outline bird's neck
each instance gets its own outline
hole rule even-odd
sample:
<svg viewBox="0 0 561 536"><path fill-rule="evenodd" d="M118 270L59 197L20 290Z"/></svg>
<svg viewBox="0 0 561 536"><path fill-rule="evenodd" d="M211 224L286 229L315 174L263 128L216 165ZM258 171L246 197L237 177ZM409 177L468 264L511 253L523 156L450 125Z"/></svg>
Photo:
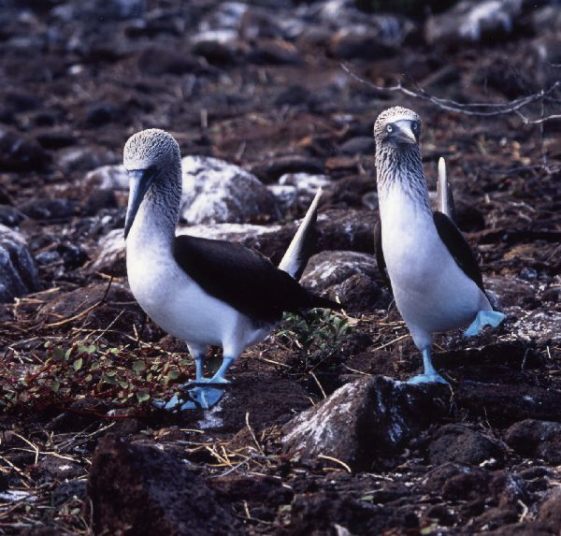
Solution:
<svg viewBox="0 0 561 536"><path fill-rule="evenodd" d="M171 248L174 240L176 227L179 217L181 193L180 173L170 181L153 183L147 192L140 206L127 238L127 247L166 250Z"/></svg>
<svg viewBox="0 0 561 536"><path fill-rule="evenodd" d="M403 205L410 205L416 212L425 213L432 216L426 181L424 175L419 146L387 147L379 148L376 153L377 184L380 207L381 212L390 196L399 196L403 201ZM407 206L403 206L403 210L407 210Z"/></svg>

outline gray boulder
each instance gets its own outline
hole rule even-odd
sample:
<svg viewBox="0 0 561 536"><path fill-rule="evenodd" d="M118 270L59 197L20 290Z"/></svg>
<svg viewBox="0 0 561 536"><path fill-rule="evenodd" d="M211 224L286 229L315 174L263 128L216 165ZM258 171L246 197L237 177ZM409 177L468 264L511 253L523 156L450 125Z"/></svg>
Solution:
<svg viewBox="0 0 561 536"><path fill-rule="evenodd" d="M385 291L376 281L378 272L375 261L372 255L351 251L323 251L311 257L302 278L302 284L314 292L325 295L334 300L339 300L347 311L355 313L368 311L387 306L389 302L389 292Z"/></svg>
<svg viewBox="0 0 561 536"><path fill-rule="evenodd" d="M425 28L425 38L430 45L460 46L464 43L478 42L491 36L495 37L499 34L507 35L513 33L517 19L522 12L523 4L522 0L487 0L480 2L465 0L460 2L444 13L430 17L427 21Z"/></svg>
<svg viewBox="0 0 561 536"><path fill-rule="evenodd" d="M275 197L254 175L237 166L215 158L200 156L189 156L182 159L183 175L183 190L181 216L187 222L191 224L210 223L241 223L276 220L279 212Z"/></svg>
<svg viewBox="0 0 561 536"><path fill-rule="evenodd" d="M7 302L11 301L15 298L21 296L38 289L39 285L37 269L24 237L19 233L3 225L0 225L0 302Z"/></svg>
<svg viewBox="0 0 561 536"><path fill-rule="evenodd" d="M441 385L412 386L381 376L365 378L346 384L321 403L301 413L286 424L282 429L284 449L289 455L310 461L326 456L337 459L355 470L369 470L378 458L395 456L419 431L440 418L447 409L448 389Z"/></svg>

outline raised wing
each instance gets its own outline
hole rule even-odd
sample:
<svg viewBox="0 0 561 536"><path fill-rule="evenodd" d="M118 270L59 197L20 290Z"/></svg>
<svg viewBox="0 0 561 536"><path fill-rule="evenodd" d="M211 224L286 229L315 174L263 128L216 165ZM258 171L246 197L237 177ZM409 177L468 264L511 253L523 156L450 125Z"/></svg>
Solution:
<svg viewBox="0 0 561 536"><path fill-rule="evenodd" d="M485 293L481 272L475 256L470 246L460 231L450 218L441 212L435 211L433 215L436 228L441 239L458 265L467 276L474 281L481 290Z"/></svg>
<svg viewBox="0 0 561 536"><path fill-rule="evenodd" d="M272 322L280 320L284 311L297 312L303 309L315 307L338 307L334 303L314 295L302 287L287 273L278 269L264 256L239 244L218 240L212 240L189 236L177 236L174 242L173 253L175 259L185 272L209 294L229 304L242 313L258 321Z"/></svg>

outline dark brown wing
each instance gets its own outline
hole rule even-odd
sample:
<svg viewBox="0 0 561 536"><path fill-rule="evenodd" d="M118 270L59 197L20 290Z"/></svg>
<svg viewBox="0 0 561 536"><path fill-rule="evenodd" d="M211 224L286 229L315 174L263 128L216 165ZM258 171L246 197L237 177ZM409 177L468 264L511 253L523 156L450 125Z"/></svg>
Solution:
<svg viewBox="0 0 561 536"><path fill-rule="evenodd" d="M475 256L470 246L460 231L450 218L441 212L436 211L433 215L435 225L439 236L458 265L467 276L474 281L481 290L485 293L481 272Z"/></svg>
<svg viewBox="0 0 561 536"><path fill-rule="evenodd" d="M304 309L318 307L339 308L338 304L314 295L305 289L287 273L278 269L264 256L239 244L218 240L212 240L189 236L179 236L175 238L173 253L175 259L185 272L209 294L229 304L237 310L255 320L267 322L273 322L279 320L284 312L298 312Z"/></svg>

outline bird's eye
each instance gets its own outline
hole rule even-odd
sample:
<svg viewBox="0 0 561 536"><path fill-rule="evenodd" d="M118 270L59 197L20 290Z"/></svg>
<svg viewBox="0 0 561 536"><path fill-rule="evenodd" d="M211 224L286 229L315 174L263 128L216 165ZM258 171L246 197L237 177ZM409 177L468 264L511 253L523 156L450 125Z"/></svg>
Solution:
<svg viewBox="0 0 561 536"><path fill-rule="evenodd" d="M412 125L412 130L415 132L417 132L419 127L418 123L416 122L415 121Z"/></svg>
<svg viewBox="0 0 561 536"><path fill-rule="evenodd" d="M392 125L387 125L386 130L389 134L390 133L394 130L393 129Z"/></svg>

